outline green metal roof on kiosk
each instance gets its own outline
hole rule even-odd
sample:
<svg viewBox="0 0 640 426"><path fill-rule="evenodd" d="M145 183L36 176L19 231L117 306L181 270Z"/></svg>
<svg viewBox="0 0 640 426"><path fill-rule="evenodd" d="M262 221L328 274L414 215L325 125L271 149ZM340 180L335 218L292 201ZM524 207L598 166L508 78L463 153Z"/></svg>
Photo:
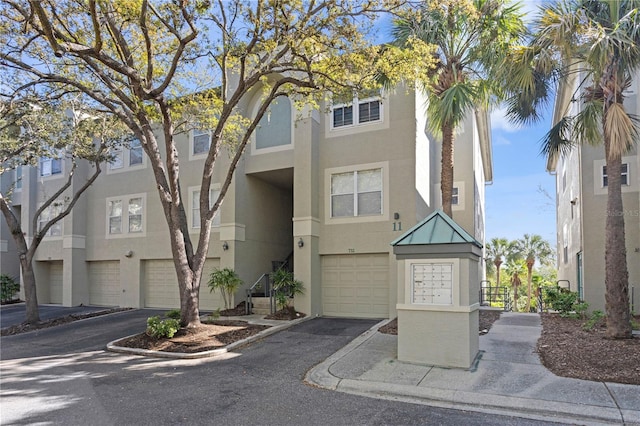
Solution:
<svg viewBox="0 0 640 426"><path fill-rule="evenodd" d="M444 244L471 243L482 249L483 245L479 242L441 210L437 210L410 229L391 243L392 246L415 245Z"/></svg>

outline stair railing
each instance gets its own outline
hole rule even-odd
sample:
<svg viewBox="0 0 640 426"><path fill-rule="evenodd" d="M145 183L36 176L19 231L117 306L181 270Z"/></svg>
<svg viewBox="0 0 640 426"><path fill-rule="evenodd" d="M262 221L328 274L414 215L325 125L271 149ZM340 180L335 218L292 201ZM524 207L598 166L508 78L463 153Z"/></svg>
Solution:
<svg viewBox="0 0 640 426"><path fill-rule="evenodd" d="M271 298L273 298L270 280L269 277L270 273L263 273L257 280L250 288L246 290L247 298L246 296L245 309L247 315L252 314L252 296L254 291L258 288L264 286L264 291L265 297L267 294Z"/></svg>

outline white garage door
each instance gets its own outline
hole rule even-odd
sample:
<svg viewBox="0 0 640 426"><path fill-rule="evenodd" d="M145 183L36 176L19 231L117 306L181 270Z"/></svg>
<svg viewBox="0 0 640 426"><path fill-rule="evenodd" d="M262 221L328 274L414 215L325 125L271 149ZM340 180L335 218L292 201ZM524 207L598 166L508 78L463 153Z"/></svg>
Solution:
<svg viewBox="0 0 640 426"><path fill-rule="evenodd" d="M56 304L62 304L63 298L63 261L56 261L54 262L50 262L49 267L49 282L50 286L49 297L49 303Z"/></svg>
<svg viewBox="0 0 640 426"><path fill-rule="evenodd" d="M389 314L389 254L340 255L327 255L322 257L322 293L323 315L333 316L369 318L387 318Z"/></svg>
<svg viewBox="0 0 640 426"><path fill-rule="evenodd" d="M89 301L91 305L106 306L119 306L121 294L120 275L120 268L119 261L94 261L88 262L89 286Z"/></svg>
<svg viewBox="0 0 640 426"><path fill-rule="evenodd" d="M180 308L179 292L177 282L177 278L173 260L148 260L144 261L143 271L144 277L143 281L144 303L145 307L158 308L176 309ZM217 293L209 293L209 289L206 285L210 271L219 265L219 259L215 259L211 258L206 261L201 285L200 298L200 310L213 310L220 306L219 300L220 298Z"/></svg>

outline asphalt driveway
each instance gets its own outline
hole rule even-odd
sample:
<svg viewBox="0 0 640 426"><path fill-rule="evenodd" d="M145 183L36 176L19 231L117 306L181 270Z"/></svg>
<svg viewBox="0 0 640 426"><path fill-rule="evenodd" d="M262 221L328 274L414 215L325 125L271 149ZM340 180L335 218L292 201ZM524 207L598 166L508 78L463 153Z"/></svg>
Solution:
<svg viewBox="0 0 640 426"><path fill-rule="evenodd" d="M147 317L156 313L148 310L134 310L93 318L21 335L2 337L0 341L0 394L2 402L0 424L130 425L199 424L245 425L296 424L341 425L368 424L541 424L521 419L443 409L357 396L313 388L302 383L305 372L372 326L376 321L362 320L317 318L287 329L218 359L172 360L150 358L106 352L102 349L111 340L142 331Z"/></svg>

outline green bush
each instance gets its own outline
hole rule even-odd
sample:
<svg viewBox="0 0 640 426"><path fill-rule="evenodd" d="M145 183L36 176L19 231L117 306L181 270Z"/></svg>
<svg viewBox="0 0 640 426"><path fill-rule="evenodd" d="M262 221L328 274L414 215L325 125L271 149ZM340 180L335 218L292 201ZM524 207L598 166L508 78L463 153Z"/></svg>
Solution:
<svg viewBox="0 0 640 426"><path fill-rule="evenodd" d="M165 317L172 319L179 320L181 319L181 310L179 309L174 309L165 313Z"/></svg>
<svg viewBox="0 0 640 426"><path fill-rule="evenodd" d="M545 296L545 302L550 305L553 310L558 311L562 317L577 318L584 318L589 305L587 303L579 301L577 292L572 292L568 290L560 288L547 288Z"/></svg>
<svg viewBox="0 0 640 426"><path fill-rule="evenodd" d="M180 325L179 321L175 319L171 319L161 320L159 316L152 316L147 319L147 326L146 333L150 336L156 338L170 338L174 336L176 332L180 329Z"/></svg>
<svg viewBox="0 0 640 426"><path fill-rule="evenodd" d="M591 315L588 320L584 323L583 328L584 329L588 331L592 330L604 317L604 313L603 312L599 310L595 310Z"/></svg>
<svg viewBox="0 0 640 426"><path fill-rule="evenodd" d="M278 269L278 270L270 274L270 279L273 284L273 288L275 292L276 303L281 310L288 306L290 298L296 295L304 293L303 283L300 281L295 279L292 272L287 271L283 269Z"/></svg>
<svg viewBox="0 0 640 426"><path fill-rule="evenodd" d="M238 276L233 269L227 268L220 269L216 268L210 275L210 278L208 282L208 286L211 293L215 290L219 290L223 298L225 306L225 309L230 309L235 291L244 283Z"/></svg>
<svg viewBox="0 0 640 426"><path fill-rule="evenodd" d="M14 279L4 274L0 274L0 300L3 302L12 301L15 295L20 289L20 284Z"/></svg>

